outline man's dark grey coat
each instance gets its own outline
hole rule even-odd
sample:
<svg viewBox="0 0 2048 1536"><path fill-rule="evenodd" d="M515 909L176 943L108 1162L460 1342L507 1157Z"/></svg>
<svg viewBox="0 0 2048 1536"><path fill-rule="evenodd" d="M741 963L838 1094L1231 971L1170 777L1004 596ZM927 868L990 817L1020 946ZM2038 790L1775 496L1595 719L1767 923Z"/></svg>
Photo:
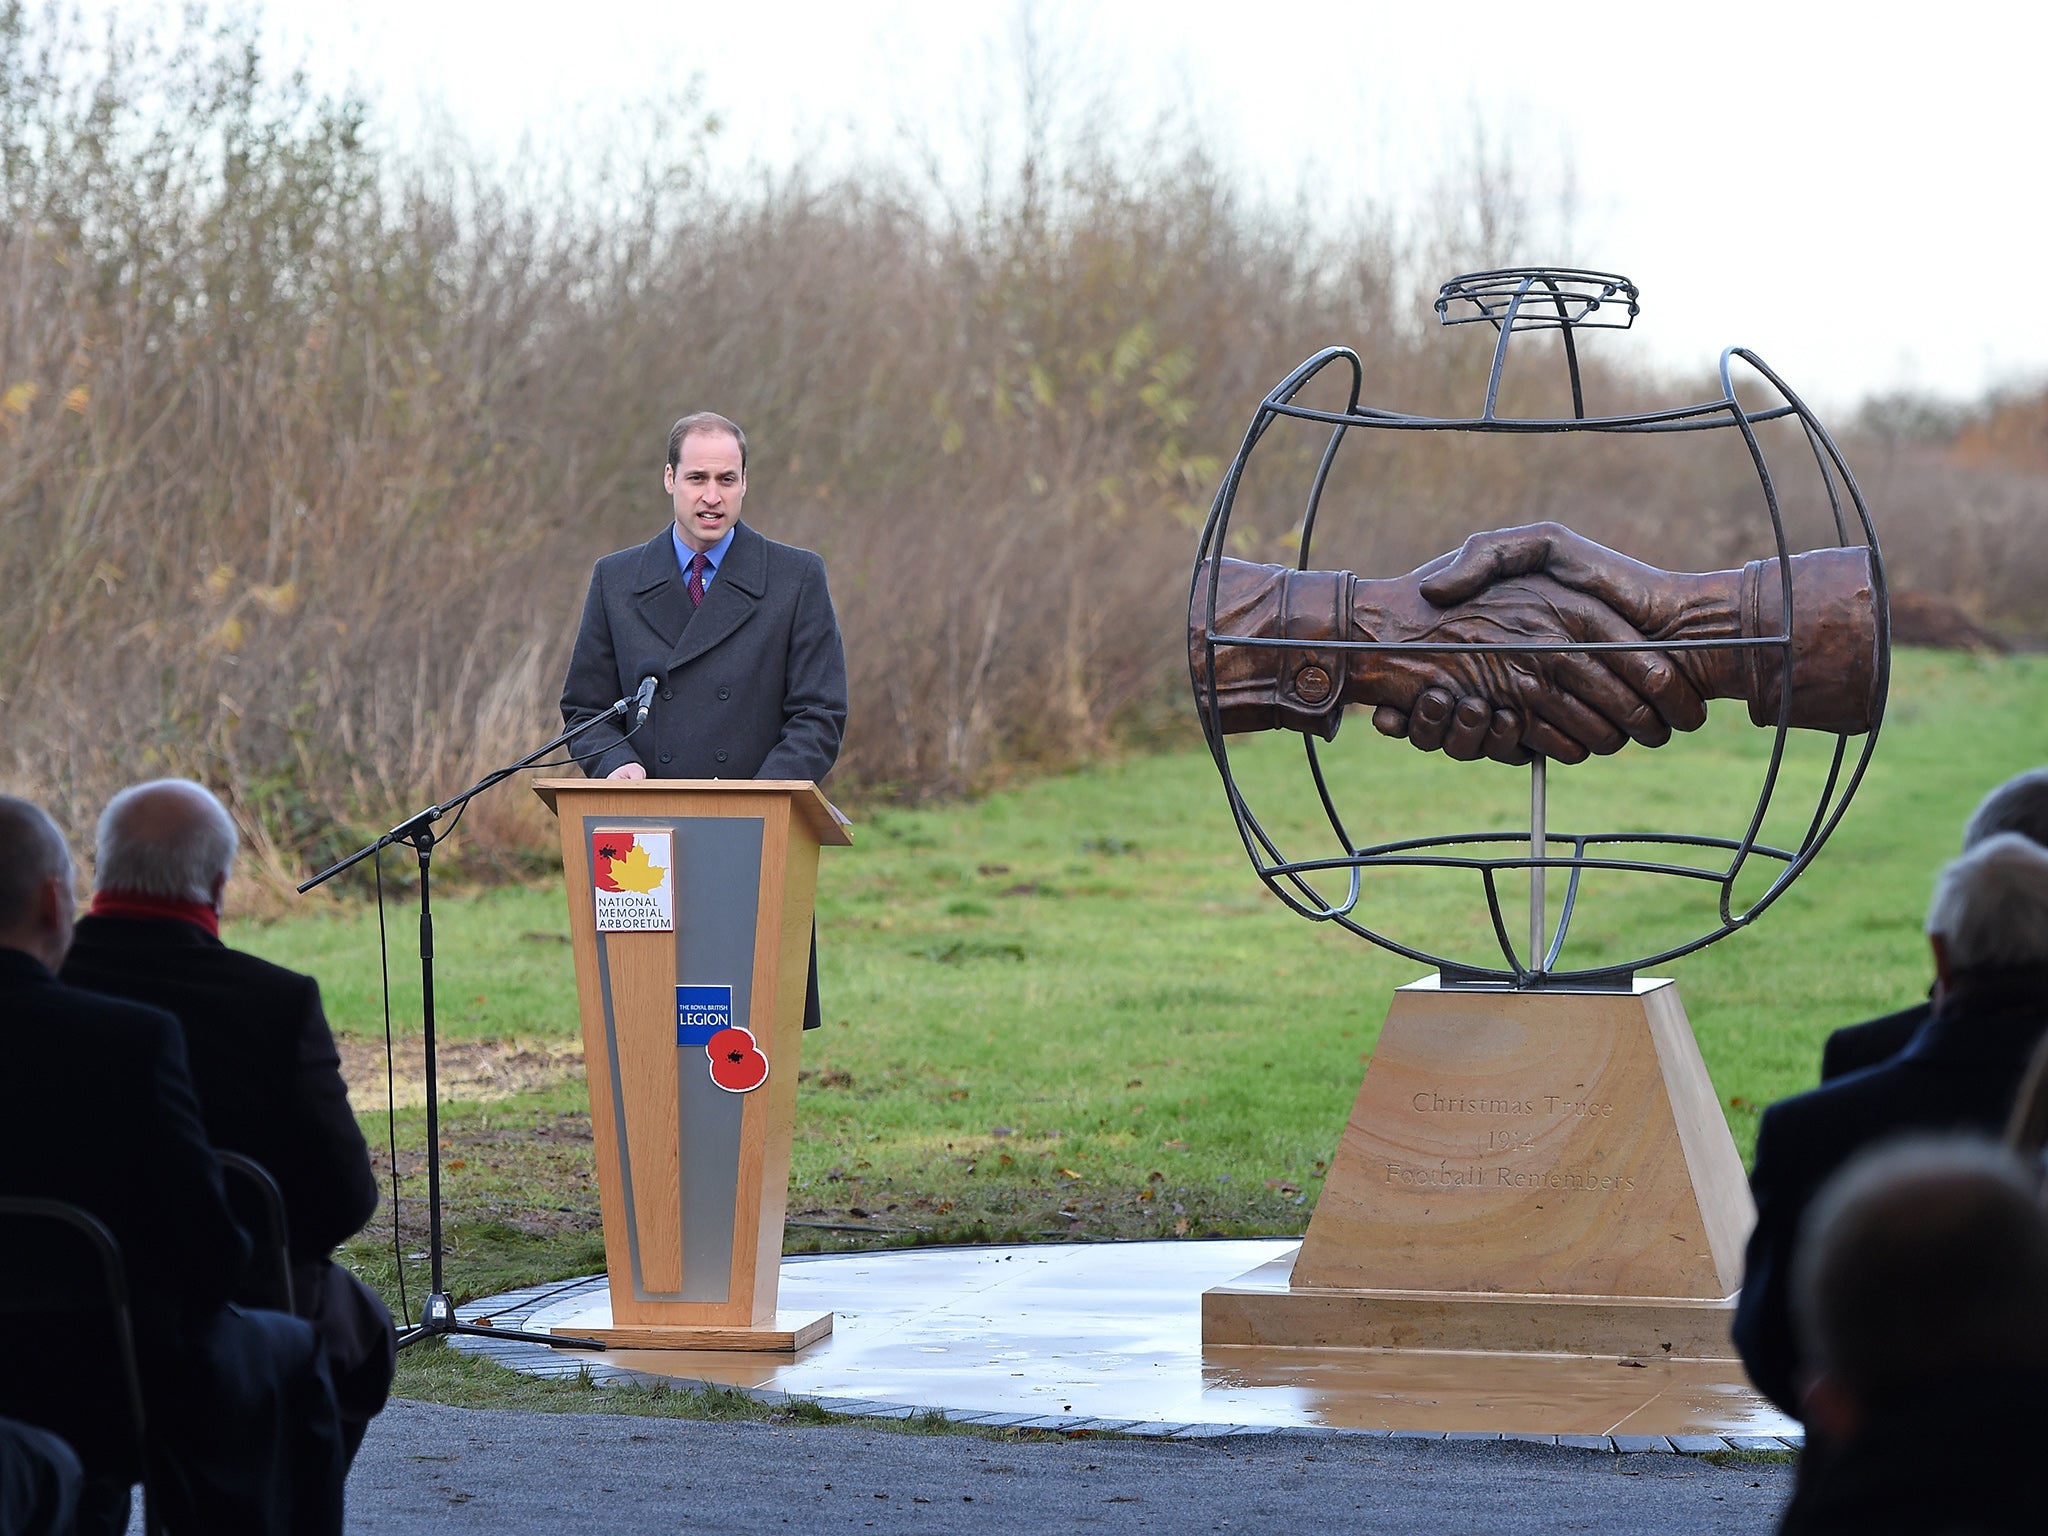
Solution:
<svg viewBox="0 0 2048 1536"><path fill-rule="evenodd" d="M629 719L599 722L571 745L580 765L594 779L636 759L653 778L740 778L822 781L837 758L848 707L844 654L821 559L810 551L772 542L740 522L701 608L693 610L668 526L645 545L606 556L595 567L561 703L567 726L602 713L651 674L661 679L646 726L625 740Z"/></svg>
<svg viewBox="0 0 2048 1536"><path fill-rule="evenodd" d="M2048 1028L2048 968L1989 969L1953 976L1938 1007L1898 1055L1772 1105L1759 1123L1751 1185L1757 1209L1732 1336L1754 1385L1794 1418L1803 1414L1799 1351L1792 1318L1790 1276L1802 1219L1826 1181L1860 1151L1903 1134L1966 1132L1995 1137L2003 1127L2033 1051Z"/></svg>

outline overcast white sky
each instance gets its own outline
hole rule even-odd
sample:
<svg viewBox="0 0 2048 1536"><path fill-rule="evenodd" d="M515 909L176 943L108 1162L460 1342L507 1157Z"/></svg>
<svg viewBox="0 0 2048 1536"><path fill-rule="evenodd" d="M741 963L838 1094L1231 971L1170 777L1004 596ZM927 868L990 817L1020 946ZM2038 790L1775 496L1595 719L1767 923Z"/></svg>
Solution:
<svg viewBox="0 0 2048 1536"><path fill-rule="evenodd" d="M2048 236L2042 153L2048 6L2037 4L1635 3L1266 3L1049 0L1033 13L1079 98L1113 90L1135 125L1174 107L1197 120L1254 189L1344 210L1361 197L1409 198L1453 161L1476 116L1521 140L1520 163L1553 186L1569 167L1580 207L1572 258L1632 277L1643 289L1643 314L1629 342L1645 359L1703 369L1724 344L1749 344L1816 403L1840 405L1869 391L1908 388L1957 395L2048 377L2048 323L2023 305L2036 287L2022 276ZM906 0L758 5L650 0L322 0L272 0L260 9L285 61L303 56L324 83L357 82L401 133L432 102L479 144L509 157L525 138L582 152L608 111L657 95L720 115L723 163L902 153L906 128L945 155L963 153L969 123L1010 114L1018 7Z"/></svg>

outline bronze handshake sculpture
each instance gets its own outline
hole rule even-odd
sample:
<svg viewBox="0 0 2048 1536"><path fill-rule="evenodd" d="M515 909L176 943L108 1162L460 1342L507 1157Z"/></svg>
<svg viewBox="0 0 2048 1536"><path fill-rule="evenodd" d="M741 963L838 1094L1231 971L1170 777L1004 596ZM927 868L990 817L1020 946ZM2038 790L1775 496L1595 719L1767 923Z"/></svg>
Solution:
<svg viewBox="0 0 2048 1536"><path fill-rule="evenodd" d="M1376 729L1456 759L1527 763L1535 753L1567 763L1617 751L1631 739L1653 748L1704 723L1709 698L1744 699L1754 724L1778 724L1786 669L1782 644L1656 649L1671 642L1767 640L1783 635L1783 579L1776 558L1717 573L1670 572L1642 564L1552 522L1473 535L1461 548L1401 577L1384 580L1222 559L1214 605L1217 636L1294 641L1286 647L1215 644L1214 699L1223 733L1288 728L1333 739L1345 705L1373 705ZM1877 615L1868 551L1853 545L1791 556L1792 609L1790 726L1847 734L1866 733L1876 715L1880 674ZM1211 697L1205 622L1212 566L1202 563L1192 593L1190 642L1197 696L1206 712ZM1483 652L1431 649L1464 645L1645 645L1641 650ZM1322 649L1331 641L1375 642L1390 650Z"/></svg>

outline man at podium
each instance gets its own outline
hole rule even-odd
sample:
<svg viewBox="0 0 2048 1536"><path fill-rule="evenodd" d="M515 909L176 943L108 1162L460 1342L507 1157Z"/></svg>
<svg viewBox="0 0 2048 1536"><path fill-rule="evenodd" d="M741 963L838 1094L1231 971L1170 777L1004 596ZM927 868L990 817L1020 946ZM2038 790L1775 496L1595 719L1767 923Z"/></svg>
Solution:
<svg viewBox="0 0 2048 1536"><path fill-rule="evenodd" d="M835 762L848 710L843 648L819 555L767 539L740 521L746 486L746 440L739 426L719 415L701 411L678 420L670 432L663 484L673 503L673 521L644 545L610 554L596 563L561 701L566 726L601 715L652 676L658 683L647 722L630 736L612 721L597 724L577 740L576 758L590 777L823 779Z"/></svg>
<svg viewBox="0 0 2048 1536"><path fill-rule="evenodd" d="M672 502L673 520L645 544L604 556L595 566L560 703L566 726L592 720L653 678L654 692L646 722L635 730L605 719L576 739L576 759L590 778L748 778L820 781L835 763L849 707L844 653L821 558L813 552L771 541L740 521L746 486L747 439L737 424L709 411L678 419L669 435L663 485ZM806 1028L818 1023L814 950Z"/></svg>

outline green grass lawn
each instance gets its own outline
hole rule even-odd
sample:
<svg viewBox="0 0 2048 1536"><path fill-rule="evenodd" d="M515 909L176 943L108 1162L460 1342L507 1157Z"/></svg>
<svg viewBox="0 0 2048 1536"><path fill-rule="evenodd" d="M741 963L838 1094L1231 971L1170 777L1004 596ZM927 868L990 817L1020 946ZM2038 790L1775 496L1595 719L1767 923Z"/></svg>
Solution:
<svg viewBox="0 0 2048 1536"><path fill-rule="evenodd" d="M820 890L821 980L828 1027L805 1038L790 1203L792 1249L856 1243L1297 1231L1305 1222L1394 988L1425 968L1283 909L1251 873L1207 753L1195 748L1114 762L967 803L917 810L853 806L857 846L825 853ZM2009 774L2048 760L2048 657L1989 658L1902 654L1882 743L1849 815L1812 869L1754 928L1656 971L1674 976L1745 1157L1761 1105L1812 1084L1827 1030L1919 997L1930 975L1919 927L1933 876L1981 793ZM581 1080L492 1104L457 1104L443 1119L457 1294L602 1267ZM564 895L552 885L437 900L438 996L443 1037L571 1039L577 1028ZM1754 804L1770 741L1722 704L1707 728L1668 747L1551 773L1552 829L1738 831ZM1353 720L1327 754L1333 789L1360 839L1526 824L1527 773L1421 755ZM230 940L319 975L338 1032L382 1038L375 913L310 900L306 917L233 928ZM1639 934L1682 938L1709 925L1712 888L1622 881L1586 890L1572 963L1610 963L1643 946ZM1363 912L1402 939L1486 958L1475 880L1400 877L1369 887ZM1298 739L1249 740L1235 759L1252 800L1289 853L1308 852L1313 813ZM1822 764L1812 742L1796 742L1767 834L1795 840L1811 813ZM394 1016L402 1035L418 1033L415 909L391 912ZM358 1240L351 1259L389 1285L389 1227ZM398 1115L401 1171L417 1171L422 1115ZM385 1143L384 1114L363 1115L374 1146Z"/></svg>

